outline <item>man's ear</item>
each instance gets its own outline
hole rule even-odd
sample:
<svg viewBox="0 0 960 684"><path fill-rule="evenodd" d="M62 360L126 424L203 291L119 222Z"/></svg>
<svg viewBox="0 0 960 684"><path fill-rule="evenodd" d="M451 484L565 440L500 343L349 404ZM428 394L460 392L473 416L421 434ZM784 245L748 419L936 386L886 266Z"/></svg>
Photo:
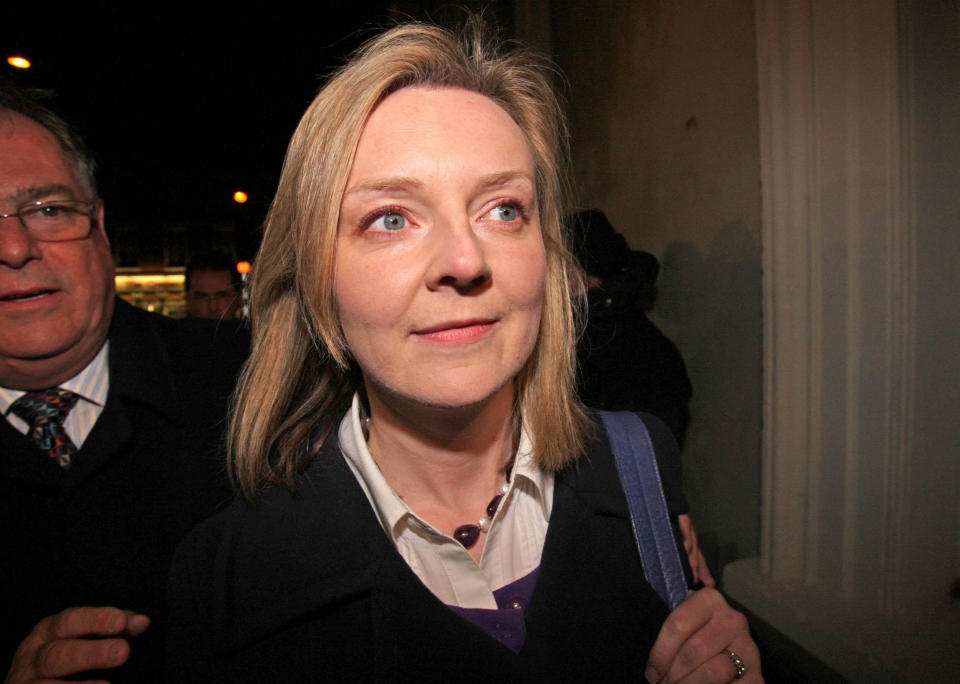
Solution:
<svg viewBox="0 0 960 684"><path fill-rule="evenodd" d="M95 229L99 232L104 241L109 248L109 239L105 229L105 212L103 200L98 198L93 217L97 224Z"/></svg>

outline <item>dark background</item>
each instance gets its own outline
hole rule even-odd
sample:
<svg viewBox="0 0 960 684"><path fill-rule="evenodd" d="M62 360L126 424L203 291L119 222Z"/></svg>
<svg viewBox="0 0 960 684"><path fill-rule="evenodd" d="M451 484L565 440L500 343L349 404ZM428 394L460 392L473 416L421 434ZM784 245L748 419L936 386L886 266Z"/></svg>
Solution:
<svg viewBox="0 0 960 684"><path fill-rule="evenodd" d="M430 19L452 26L463 19L466 8L479 9L510 34L511 2L444 4L426 1L359 0L352 2L319 2L299 8L288 2L263 3L247 11L237 5L80 3L62 6L34 2L30 8L4 2L0 14L0 45L3 75L21 85L54 90L53 108L81 131L97 158L100 193L106 204L107 225L118 265L150 268L184 265L192 252L216 248L237 259L251 259L257 246L259 227L275 189L287 142L304 110L329 73L360 43L402 18ZM16 52L30 59L34 67L26 71L10 67L5 59ZM245 190L250 200L241 206L232 200L234 190Z"/></svg>

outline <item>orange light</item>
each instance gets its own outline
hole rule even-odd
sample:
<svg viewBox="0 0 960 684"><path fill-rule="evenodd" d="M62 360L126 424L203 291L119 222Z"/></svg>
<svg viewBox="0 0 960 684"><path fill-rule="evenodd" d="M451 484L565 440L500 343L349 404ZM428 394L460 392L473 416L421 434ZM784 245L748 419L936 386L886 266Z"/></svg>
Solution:
<svg viewBox="0 0 960 684"><path fill-rule="evenodd" d="M248 202L248 196L245 192L241 191L236 191L233 196L234 201L241 204Z"/></svg>
<svg viewBox="0 0 960 684"><path fill-rule="evenodd" d="M23 69L27 69L31 67L31 62L27 59L21 56L11 56L7 58L7 63L16 68Z"/></svg>
<svg viewBox="0 0 960 684"><path fill-rule="evenodd" d="M241 261L237 263L236 268L237 272L241 274L246 274L250 272L251 268L251 264L247 261Z"/></svg>

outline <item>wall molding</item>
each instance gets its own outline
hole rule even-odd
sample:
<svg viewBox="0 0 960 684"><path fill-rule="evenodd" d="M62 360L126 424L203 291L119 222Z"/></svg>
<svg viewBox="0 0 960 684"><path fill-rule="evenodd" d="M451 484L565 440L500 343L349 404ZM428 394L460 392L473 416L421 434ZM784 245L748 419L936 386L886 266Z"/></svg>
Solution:
<svg viewBox="0 0 960 684"><path fill-rule="evenodd" d="M724 578L729 593L850 678L880 677L896 640L908 639L919 596L904 570L913 501L910 472L914 448L916 273L916 216L913 197L910 49L903 26L910 19L896 0L845 3L787 0L757 0L756 11L763 222L764 414L760 558L728 565ZM887 637L851 635L850 625L873 622Z"/></svg>

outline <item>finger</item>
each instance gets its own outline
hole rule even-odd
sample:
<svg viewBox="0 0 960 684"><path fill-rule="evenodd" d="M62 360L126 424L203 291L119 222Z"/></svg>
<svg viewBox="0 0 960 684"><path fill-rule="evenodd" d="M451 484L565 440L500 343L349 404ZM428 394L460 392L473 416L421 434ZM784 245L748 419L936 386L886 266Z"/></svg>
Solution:
<svg viewBox="0 0 960 684"><path fill-rule="evenodd" d="M702 553L699 554L699 564L698 562L700 579L704 585L712 588L716 586L716 582L710 571L708 566Z"/></svg>
<svg viewBox="0 0 960 684"><path fill-rule="evenodd" d="M739 684L754 684L758 682L763 682L759 653L751 639L738 639L734 645L738 650L728 647L708 660L695 670L679 680L677 684L694 684L720 682L731 682L735 681ZM742 665L739 672L743 673L738 677L738 670L735 659Z"/></svg>
<svg viewBox="0 0 960 684"><path fill-rule="evenodd" d="M710 571L704 556L700 549L697 549L690 559L691 567L694 577L694 583L700 582L707 587L715 587L716 583Z"/></svg>
<svg viewBox="0 0 960 684"><path fill-rule="evenodd" d="M682 530L683 543L692 564L696 556L698 564L702 559L702 555L698 543L698 537L691 519L689 515L685 515L685 526Z"/></svg>
<svg viewBox="0 0 960 684"><path fill-rule="evenodd" d="M689 593L688 598L671 613L663 624L649 656L645 676L649 682L657 682L669 671L679 651L689 638L709 622L718 601L726 605L719 593L711 589L706 589Z"/></svg>
<svg viewBox="0 0 960 684"><path fill-rule="evenodd" d="M680 531L681 539L688 556L690 556L694 547L691 537L692 524L690 516L687 514L680 514L678 517L678 527Z"/></svg>
<svg viewBox="0 0 960 684"><path fill-rule="evenodd" d="M114 607L73 607L45 619L36 625L34 632L45 642L61 639L70 639L89 636L110 636L119 634L125 629L128 619L127 612Z"/></svg>
<svg viewBox="0 0 960 684"><path fill-rule="evenodd" d="M754 654L748 647L755 648L749 634L746 618L740 613L731 609L720 596L719 602L711 605L711 616L708 622L702 626L683 643L670 665L666 676L668 681L676 683L710 662L719 653L725 653L730 648L742 656ZM719 681L730 681L726 677ZM702 681L716 681L708 678Z"/></svg>
<svg viewBox="0 0 960 684"><path fill-rule="evenodd" d="M736 671L732 661L727 652L721 652L710 658L694 670L679 680L673 680L668 677L668 681L678 684L706 684L731 682L736 680Z"/></svg>
<svg viewBox="0 0 960 684"><path fill-rule="evenodd" d="M701 582L700 569L700 560L698 555L695 553L689 557L693 582L693 586L704 585L706 584Z"/></svg>
<svg viewBox="0 0 960 684"><path fill-rule="evenodd" d="M684 642L671 663L666 673L666 679L670 682L676 682L680 681L691 673L696 671L714 658L716 654L725 652L733 635L739 636L746 633L745 619L742 630L739 624L732 624L726 619L712 619ZM726 677L720 681L730 681ZM708 679L704 681L715 681Z"/></svg>
<svg viewBox="0 0 960 684"><path fill-rule="evenodd" d="M96 669L108 669L120 666L128 659L130 652L129 644L124 639L68 639L51 641L37 650L34 662L34 670L40 678L60 677Z"/></svg>
<svg viewBox="0 0 960 684"><path fill-rule="evenodd" d="M127 617L127 623L125 628L122 633L127 636L137 636L143 633L149 627L151 622L149 617L145 615L135 613L131 611L124 611Z"/></svg>

